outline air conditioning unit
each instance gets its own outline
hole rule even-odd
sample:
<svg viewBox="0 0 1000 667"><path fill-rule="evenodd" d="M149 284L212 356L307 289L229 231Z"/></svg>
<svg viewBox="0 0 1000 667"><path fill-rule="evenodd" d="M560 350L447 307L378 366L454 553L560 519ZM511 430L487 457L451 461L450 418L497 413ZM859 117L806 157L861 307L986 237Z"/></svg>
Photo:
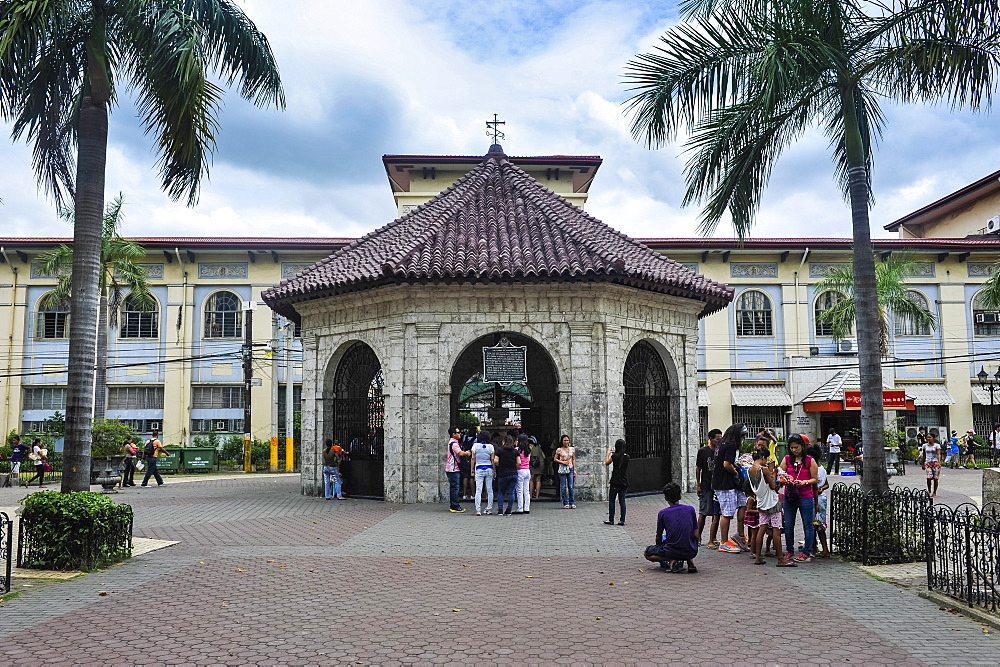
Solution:
<svg viewBox="0 0 1000 667"><path fill-rule="evenodd" d="M858 352L857 338L846 338L837 341L837 355L856 355Z"/></svg>
<svg viewBox="0 0 1000 667"><path fill-rule="evenodd" d="M987 220L986 228L987 234L996 234L1000 233L1000 214Z"/></svg>
<svg viewBox="0 0 1000 667"><path fill-rule="evenodd" d="M975 319L976 323L989 324L995 324L1000 323L1000 313L979 313L975 315Z"/></svg>
<svg viewBox="0 0 1000 667"><path fill-rule="evenodd" d="M809 346L809 355L812 356L819 356L820 351L818 346Z"/></svg>
<svg viewBox="0 0 1000 667"><path fill-rule="evenodd" d="M154 431L152 430L159 431L161 430L161 422L157 421L150 421L148 424L149 430Z"/></svg>
<svg viewBox="0 0 1000 667"><path fill-rule="evenodd" d="M217 431L224 432L229 430L229 425L228 420L219 420L215 422L215 430Z"/></svg>

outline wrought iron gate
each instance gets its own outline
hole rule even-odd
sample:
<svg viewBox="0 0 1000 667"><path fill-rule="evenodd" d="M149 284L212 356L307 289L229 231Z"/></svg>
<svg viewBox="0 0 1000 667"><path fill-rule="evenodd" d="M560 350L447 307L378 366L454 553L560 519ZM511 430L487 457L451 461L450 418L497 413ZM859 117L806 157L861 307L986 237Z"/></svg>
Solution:
<svg viewBox="0 0 1000 667"><path fill-rule="evenodd" d="M368 345L358 341L348 349L340 361L334 378L333 393L332 437L348 451L348 459L342 466L345 494L356 497L384 497L384 402L383 391L384 377L379 359Z"/></svg>
<svg viewBox="0 0 1000 667"><path fill-rule="evenodd" d="M651 344L641 341L632 348L626 359L623 375L624 391L623 399L624 435L632 462L629 467L629 490L633 492L657 490L671 477L671 433L669 383L665 367L658 353Z"/></svg>
<svg viewBox="0 0 1000 667"><path fill-rule="evenodd" d="M12 522L10 518L6 513L0 512L0 558L3 562L2 569L0 569L0 593L6 593L10 591L11 586L12 564L12 545L13 535Z"/></svg>

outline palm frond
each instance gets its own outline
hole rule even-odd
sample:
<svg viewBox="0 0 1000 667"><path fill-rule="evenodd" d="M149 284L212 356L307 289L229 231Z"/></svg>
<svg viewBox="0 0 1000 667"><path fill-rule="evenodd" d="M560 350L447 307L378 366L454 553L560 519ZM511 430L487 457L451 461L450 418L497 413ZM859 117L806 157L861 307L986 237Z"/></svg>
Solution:
<svg viewBox="0 0 1000 667"><path fill-rule="evenodd" d="M12 136L15 140L25 136L33 146L33 167L44 190L61 206L74 198L74 153L75 131L72 126L74 106L82 83L86 60L83 44L84 26L79 5L65 0L36 0L31 2L8 2L0 4L0 116L13 123Z"/></svg>
<svg viewBox="0 0 1000 667"><path fill-rule="evenodd" d="M661 42L652 53L641 54L627 64L624 79L633 95L626 103L627 112L633 115L631 130L634 137L652 147L659 146L673 138L682 127L694 124L701 115L711 113L738 100L747 84L746 77L761 48L761 43L748 22L699 20L678 25L661 37Z"/></svg>
<svg viewBox="0 0 1000 667"><path fill-rule="evenodd" d="M285 99L277 64L267 38L235 3L228 0L184 0L179 10L192 18L204 31L203 48L206 54L208 66L219 73L230 86L237 81L240 85L240 94L246 99L259 106L272 104L278 108L285 108Z"/></svg>
<svg viewBox="0 0 1000 667"><path fill-rule="evenodd" d="M993 264L993 272L989 279L984 283L981 289L977 294L978 303L984 310L1000 311L1000 263Z"/></svg>
<svg viewBox="0 0 1000 667"><path fill-rule="evenodd" d="M174 200L186 196L188 205L196 204L202 176L207 173L211 154L215 147L216 115L221 99L221 89L207 79L206 54L203 46L204 32L201 26L181 12L168 10L152 20L150 24L132 25L133 31L145 28L144 33L127 35L133 40L127 62L134 71L132 79L136 83L138 108L144 129L157 137L161 179L165 190Z"/></svg>

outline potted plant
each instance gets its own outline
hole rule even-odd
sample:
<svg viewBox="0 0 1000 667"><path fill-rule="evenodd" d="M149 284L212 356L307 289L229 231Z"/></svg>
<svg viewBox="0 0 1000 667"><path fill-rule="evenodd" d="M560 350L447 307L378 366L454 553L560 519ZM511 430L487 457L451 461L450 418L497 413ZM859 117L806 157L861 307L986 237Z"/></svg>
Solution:
<svg viewBox="0 0 1000 667"><path fill-rule="evenodd" d="M124 467L124 454L123 445L130 438L135 437L135 433L130 427L115 419L95 419L92 428L91 470L90 479L91 484L97 484L97 479L110 469L113 474L118 474Z"/></svg>

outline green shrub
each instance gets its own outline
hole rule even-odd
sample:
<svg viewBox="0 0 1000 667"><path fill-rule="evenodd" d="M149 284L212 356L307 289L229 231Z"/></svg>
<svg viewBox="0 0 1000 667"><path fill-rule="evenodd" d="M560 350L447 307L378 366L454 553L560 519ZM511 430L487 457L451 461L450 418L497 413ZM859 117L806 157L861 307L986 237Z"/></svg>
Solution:
<svg viewBox="0 0 1000 667"><path fill-rule="evenodd" d="M232 460L242 463L243 456L244 441L242 435L233 434L226 438L221 447L219 456L220 460Z"/></svg>
<svg viewBox="0 0 1000 667"><path fill-rule="evenodd" d="M65 493L54 491L40 491L22 498L21 525L23 562L18 565L29 568L59 570L91 570L104 567L131 557L132 549L131 531L133 510L127 505L115 505L107 495L89 491Z"/></svg>

